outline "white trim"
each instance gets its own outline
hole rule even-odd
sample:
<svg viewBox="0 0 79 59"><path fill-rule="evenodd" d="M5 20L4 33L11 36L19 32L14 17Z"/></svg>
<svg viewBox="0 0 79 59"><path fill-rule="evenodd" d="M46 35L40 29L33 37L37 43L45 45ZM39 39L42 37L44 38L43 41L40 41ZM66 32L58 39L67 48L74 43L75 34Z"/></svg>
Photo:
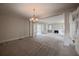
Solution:
<svg viewBox="0 0 79 59"><path fill-rule="evenodd" d="M8 42L9 41L16 40L26 37L30 37L28 36L24 35L26 36L21 36L14 38L6 40L4 40L0 41L0 43Z"/></svg>

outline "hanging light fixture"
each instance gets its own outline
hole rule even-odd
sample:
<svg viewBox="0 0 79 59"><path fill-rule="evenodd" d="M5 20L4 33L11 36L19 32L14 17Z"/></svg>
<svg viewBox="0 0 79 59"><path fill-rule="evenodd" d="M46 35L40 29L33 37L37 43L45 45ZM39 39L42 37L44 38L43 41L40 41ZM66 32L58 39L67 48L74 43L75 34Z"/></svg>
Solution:
<svg viewBox="0 0 79 59"><path fill-rule="evenodd" d="M35 7L33 10L34 14L33 15L30 19L30 21L34 22L38 21L38 19L35 14Z"/></svg>

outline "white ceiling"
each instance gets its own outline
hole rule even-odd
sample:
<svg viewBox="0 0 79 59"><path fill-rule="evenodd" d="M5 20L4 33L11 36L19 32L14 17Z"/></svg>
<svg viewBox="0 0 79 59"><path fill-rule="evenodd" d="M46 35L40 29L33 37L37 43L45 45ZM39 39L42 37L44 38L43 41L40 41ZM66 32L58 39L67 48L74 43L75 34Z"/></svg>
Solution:
<svg viewBox="0 0 79 59"><path fill-rule="evenodd" d="M4 9L2 9L1 13L2 11L5 12L8 9L8 11L11 11L12 9L14 11L17 13L21 14L22 15L27 17L31 17L33 15L33 11L31 10L34 8L36 9L36 14L38 16L38 18L42 18L42 19L47 17L53 17L54 15L57 15L63 13L64 11L71 11L78 7L77 7L79 4L76 3L76 4L73 4L73 3L17 3L15 4L13 3L13 4L0 4L0 7L3 5L5 6ZM0 10L1 10L1 7ZM7 7L6 7L7 6ZM3 8L3 7L2 7ZM4 11L3 10L4 10Z"/></svg>
<svg viewBox="0 0 79 59"><path fill-rule="evenodd" d="M69 3L71 4L68 4L64 3L66 4L62 3L64 4L60 3L40 3L36 4L32 3L29 3L25 4L15 4L14 6L15 10L20 13L24 15L28 15L30 18L33 14L33 11L32 11L34 7L36 10L36 14L39 18L43 18L55 15L62 13L65 11L71 10L77 7L79 5L77 4L73 4ZM16 7L17 8L15 8L15 7Z"/></svg>
<svg viewBox="0 0 79 59"><path fill-rule="evenodd" d="M43 19L41 19L37 22L48 23L48 24L55 23L64 23L64 14L63 14L56 16Z"/></svg>

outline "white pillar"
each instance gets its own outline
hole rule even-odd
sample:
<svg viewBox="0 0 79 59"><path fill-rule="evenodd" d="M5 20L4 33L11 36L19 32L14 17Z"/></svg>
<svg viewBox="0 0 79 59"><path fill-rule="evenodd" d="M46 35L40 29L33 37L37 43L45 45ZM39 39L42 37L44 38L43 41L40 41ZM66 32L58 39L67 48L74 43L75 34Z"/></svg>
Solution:
<svg viewBox="0 0 79 59"><path fill-rule="evenodd" d="M46 33L48 33L48 24L46 24Z"/></svg>
<svg viewBox="0 0 79 59"><path fill-rule="evenodd" d="M64 17L65 29L64 35L68 37L69 37L70 33L70 29L69 18L69 12L65 12L64 15Z"/></svg>
<svg viewBox="0 0 79 59"><path fill-rule="evenodd" d="M37 23L33 23L33 36L36 37L37 33Z"/></svg>
<svg viewBox="0 0 79 59"><path fill-rule="evenodd" d="M72 39L70 37L70 29L69 16L69 12L65 12L64 15L64 21L65 25L64 28L65 26L64 37L64 45L68 45L68 47L71 43L72 45Z"/></svg>
<svg viewBox="0 0 79 59"><path fill-rule="evenodd" d="M32 37L33 35L33 23L31 22L29 22L29 36Z"/></svg>

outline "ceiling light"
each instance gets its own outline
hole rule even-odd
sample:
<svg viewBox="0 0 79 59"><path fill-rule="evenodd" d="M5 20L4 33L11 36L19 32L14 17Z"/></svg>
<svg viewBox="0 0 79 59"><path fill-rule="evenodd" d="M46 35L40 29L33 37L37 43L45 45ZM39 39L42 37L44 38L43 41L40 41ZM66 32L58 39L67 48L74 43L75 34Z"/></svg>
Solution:
<svg viewBox="0 0 79 59"><path fill-rule="evenodd" d="M30 19L30 21L34 22L38 21L38 19L36 15L35 14L35 7L33 10L34 14L33 15Z"/></svg>

